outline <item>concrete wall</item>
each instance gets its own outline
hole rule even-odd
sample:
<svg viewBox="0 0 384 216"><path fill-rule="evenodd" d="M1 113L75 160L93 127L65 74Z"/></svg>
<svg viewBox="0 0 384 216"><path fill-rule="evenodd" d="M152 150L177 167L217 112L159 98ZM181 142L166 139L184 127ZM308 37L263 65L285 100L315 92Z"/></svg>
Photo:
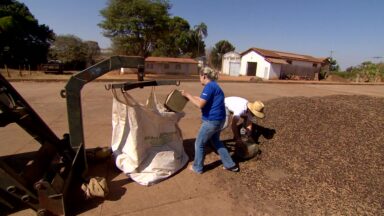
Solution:
<svg viewBox="0 0 384 216"><path fill-rule="evenodd" d="M315 74L319 72L321 67L321 63L317 63L315 67L313 62L298 61L292 60L291 64L281 66L280 78L283 79L289 78L298 79L304 79L311 80L315 79Z"/></svg>
<svg viewBox="0 0 384 216"><path fill-rule="evenodd" d="M145 71L149 73L168 74L177 74L190 75L194 75L198 73L198 64L182 63L176 63L168 62L170 63L158 62L146 62L145 65Z"/></svg>
<svg viewBox="0 0 384 216"><path fill-rule="evenodd" d="M239 54L235 52L229 52L225 54L224 55L222 59L222 73L233 76L238 76L240 71L240 67L235 67L233 66L241 63L240 57L241 58L240 54ZM232 68L231 66L232 64Z"/></svg>
<svg viewBox="0 0 384 216"><path fill-rule="evenodd" d="M311 62L297 61L293 60L291 65L295 66L312 68L313 67L313 63ZM319 66L321 65L319 64L318 64Z"/></svg>
<svg viewBox="0 0 384 216"><path fill-rule="evenodd" d="M287 65L282 65L281 69L280 78L283 79L292 78L294 77L302 79L312 80L315 78L315 74L320 72L320 67L312 67L314 66L309 67L307 63L306 66L300 65L302 66L298 65L289 64Z"/></svg>
<svg viewBox="0 0 384 216"><path fill-rule="evenodd" d="M269 80L273 80L273 79L275 80L280 78L281 66L281 64L271 64L271 68L269 72L268 77Z"/></svg>

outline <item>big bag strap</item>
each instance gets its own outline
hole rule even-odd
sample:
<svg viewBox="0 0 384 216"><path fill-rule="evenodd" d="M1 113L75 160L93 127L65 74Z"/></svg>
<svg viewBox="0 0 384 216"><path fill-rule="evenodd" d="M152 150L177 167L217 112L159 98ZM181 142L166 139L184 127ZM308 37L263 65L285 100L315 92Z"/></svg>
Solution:
<svg viewBox="0 0 384 216"><path fill-rule="evenodd" d="M125 91L121 91L122 99L116 91L116 89L112 89L112 92L115 99L119 102L127 105L133 107L131 106L135 106L140 105L132 96ZM147 108L158 112L159 111L157 105L157 98L155 92L155 86L153 86L151 90L150 94L146 102L146 103L145 107Z"/></svg>
<svg viewBox="0 0 384 216"><path fill-rule="evenodd" d="M155 87L153 86L150 93L149 97L146 102L146 107L153 110L157 110L157 100L155 92Z"/></svg>
<svg viewBox="0 0 384 216"><path fill-rule="evenodd" d="M112 92L115 99L121 103L131 106L136 106L138 104L134 98L126 92L122 90L121 89L121 94L123 97L124 98L120 98L119 94L115 91L117 90L112 88Z"/></svg>

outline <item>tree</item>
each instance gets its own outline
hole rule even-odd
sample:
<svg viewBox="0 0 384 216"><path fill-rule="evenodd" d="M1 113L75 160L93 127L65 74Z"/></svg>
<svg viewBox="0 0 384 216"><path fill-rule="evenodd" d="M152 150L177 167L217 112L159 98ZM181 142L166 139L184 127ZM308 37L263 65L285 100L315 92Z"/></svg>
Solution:
<svg viewBox="0 0 384 216"><path fill-rule="evenodd" d="M83 42L79 37L72 35L60 35L56 37L55 41L51 47L50 52L50 60L58 60L63 63L66 69L77 69L75 70L84 69L88 65L94 64L95 59L100 52L100 49L97 43L98 42L90 41Z"/></svg>
<svg viewBox="0 0 384 216"><path fill-rule="evenodd" d="M189 34L188 47L188 49L192 58L198 57L204 55L205 57L205 44L201 37L198 36L196 31L192 30L191 30Z"/></svg>
<svg viewBox="0 0 384 216"><path fill-rule="evenodd" d="M154 56L169 56L173 57L186 56L190 55L189 42L190 44L190 26L188 22L182 18L175 16L177 17L170 18L167 25L169 30L165 33L165 37L159 39L155 45L155 48L152 54Z"/></svg>
<svg viewBox="0 0 384 216"><path fill-rule="evenodd" d="M201 56L204 55L204 54L205 44L201 44L204 45L202 48L204 49L200 49L200 45L201 45L200 41L203 41L203 38L206 38L208 35L207 25L203 22L193 28L196 34L193 35L197 36L197 40L196 38L197 44L197 56Z"/></svg>
<svg viewBox="0 0 384 216"><path fill-rule="evenodd" d="M100 56L101 53L100 48L97 42L95 41L87 41L83 42L85 43L87 49L86 54L86 62L87 66L90 66L96 63L96 62Z"/></svg>
<svg viewBox="0 0 384 216"><path fill-rule="evenodd" d="M34 66L41 63L46 62L49 47L53 40L54 34L52 30L46 25L40 25L24 4L14 0L2 0L0 3L0 64L7 64L14 67L24 64L28 64Z"/></svg>
<svg viewBox="0 0 384 216"><path fill-rule="evenodd" d="M222 57L225 53L236 50L235 49L235 48L231 43L226 40L222 40L218 42L217 42L211 52L210 57L211 62L214 67L221 70L221 67Z"/></svg>
<svg viewBox="0 0 384 216"><path fill-rule="evenodd" d="M329 68L330 72L337 72L341 69L340 68L336 60L331 57L329 57L328 60L329 64Z"/></svg>
<svg viewBox="0 0 384 216"><path fill-rule="evenodd" d="M168 28L169 15L168 11L171 7L167 0L127 0L123 1L119 0L108 0L108 6L100 12L105 19L98 25L104 29L104 35L112 39L112 47L117 53L131 55L137 55L145 57L149 55L154 48L157 41L163 37Z"/></svg>

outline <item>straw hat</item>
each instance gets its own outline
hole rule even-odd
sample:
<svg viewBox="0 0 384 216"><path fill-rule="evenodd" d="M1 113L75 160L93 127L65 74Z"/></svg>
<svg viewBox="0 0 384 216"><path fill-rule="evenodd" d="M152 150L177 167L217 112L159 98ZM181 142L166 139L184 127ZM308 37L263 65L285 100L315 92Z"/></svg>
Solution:
<svg viewBox="0 0 384 216"><path fill-rule="evenodd" d="M248 102L247 106L250 111L251 111L253 115L259 118L264 118L265 116L264 112L263 114L264 104L260 101L256 101L252 103Z"/></svg>

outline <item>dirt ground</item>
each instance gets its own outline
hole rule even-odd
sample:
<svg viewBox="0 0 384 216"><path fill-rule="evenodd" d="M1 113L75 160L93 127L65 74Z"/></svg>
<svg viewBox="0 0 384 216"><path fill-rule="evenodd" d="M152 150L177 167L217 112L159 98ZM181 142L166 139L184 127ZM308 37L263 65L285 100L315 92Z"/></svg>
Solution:
<svg viewBox="0 0 384 216"><path fill-rule="evenodd" d="M206 160L205 172L201 175L197 175L185 169L169 179L150 187L139 186L115 169L113 161L109 160L102 163L90 164L90 174L105 176L110 184L110 195L104 200L88 200L74 207L79 215L257 215L384 215L384 131L384 85L356 85L272 84L241 82L230 82L220 84L227 96L235 95L244 97L250 100L261 100L266 104L265 112L267 117L259 122L255 135L261 153L252 159L244 160L234 157L241 169L240 173L233 173L222 170L220 161L217 155L208 149ZM110 146L111 94L103 88L106 82L98 82L83 88L82 97L86 147ZM13 82L15 87L41 116L59 137L68 130L65 101L57 93L65 86L65 82ZM200 123L200 111L189 103L184 110L186 115L179 123L183 133L185 150L192 161L194 140ZM30 151L31 139L11 127L0 132L0 136L4 143L13 143L12 146L0 147L1 155ZM182 82L179 87L198 96L202 87L196 82ZM132 95L142 103L148 97L150 88L132 90ZM159 101L163 101L167 93L176 87L171 86L157 87L157 94ZM222 140L227 140L232 136L227 129L222 135ZM15 212L14 215L34 215L29 212Z"/></svg>

